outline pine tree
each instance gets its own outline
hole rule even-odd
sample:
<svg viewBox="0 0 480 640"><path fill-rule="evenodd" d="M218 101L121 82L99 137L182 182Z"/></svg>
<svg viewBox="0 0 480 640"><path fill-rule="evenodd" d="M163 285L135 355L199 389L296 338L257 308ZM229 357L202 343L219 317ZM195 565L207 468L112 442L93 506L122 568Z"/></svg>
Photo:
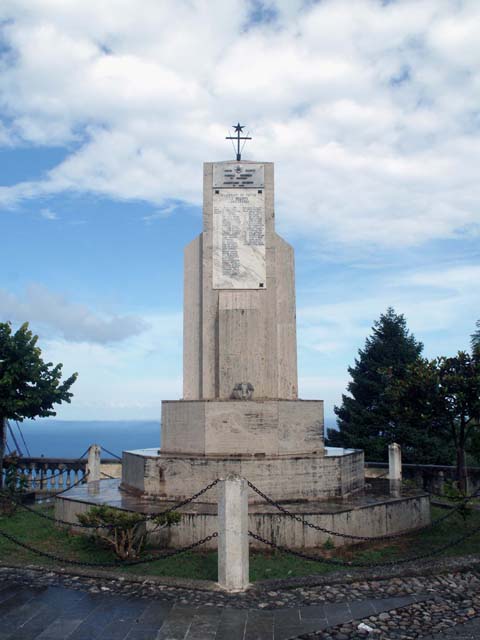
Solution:
<svg viewBox="0 0 480 640"><path fill-rule="evenodd" d="M365 347L360 350L354 366L348 369L352 379L347 388L350 395L342 394L342 404L334 409L337 416L338 431L334 429L328 429L328 444L335 446L363 449L367 460L386 460L388 452L388 444L399 439L397 416L392 409L387 390L391 376L399 378L403 377L407 366L417 362L423 349L423 344L408 332L405 316L396 314L393 308L389 308L374 324L371 336L366 339ZM405 452L407 460L409 451Z"/></svg>
<svg viewBox="0 0 480 640"><path fill-rule="evenodd" d="M476 325L477 328L471 336L471 342L472 352L474 356L480 357L480 320L477 320Z"/></svg>

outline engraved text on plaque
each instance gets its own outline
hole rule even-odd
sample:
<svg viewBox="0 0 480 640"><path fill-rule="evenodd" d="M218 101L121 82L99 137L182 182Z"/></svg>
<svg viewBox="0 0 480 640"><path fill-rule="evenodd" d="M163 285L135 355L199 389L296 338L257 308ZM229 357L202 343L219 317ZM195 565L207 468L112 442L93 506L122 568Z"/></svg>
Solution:
<svg viewBox="0 0 480 640"><path fill-rule="evenodd" d="M213 287L217 289L253 289L266 288L265 243L265 209L264 194L254 190L234 188L232 189L222 189L213 193Z"/></svg>
<svg viewBox="0 0 480 640"><path fill-rule="evenodd" d="M245 163L237 162L235 163L216 163L213 167L213 187L216 188L264 188L264 165L255 163Z"/></svg>

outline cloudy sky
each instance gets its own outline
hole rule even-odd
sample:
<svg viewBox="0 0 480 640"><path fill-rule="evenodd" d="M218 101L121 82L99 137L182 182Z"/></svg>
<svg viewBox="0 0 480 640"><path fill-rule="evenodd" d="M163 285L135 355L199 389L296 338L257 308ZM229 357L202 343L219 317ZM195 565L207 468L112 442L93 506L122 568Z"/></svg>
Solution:
<svg viewBox="0 0 480 640"><path fill-rule="evenodd" d="M47 358L64 363L65 373L80 372L73 402L57 413L63 419L159 418L161 399L181 397L182 303L182 247L201 231L202 162L232 159L232 149L224 139L229 127L240 119L254 136L243 157L275 162L277 229L296 249L300 394L306 398L324 398L329 420L348 379L347 370L377 317L390 305L403 314L429 357L465 349L480 313L480 49L478 0L319 0L171 0L2 0L0 7L0 236L3 242L0 275L0 321L31 322Z"/></svg>

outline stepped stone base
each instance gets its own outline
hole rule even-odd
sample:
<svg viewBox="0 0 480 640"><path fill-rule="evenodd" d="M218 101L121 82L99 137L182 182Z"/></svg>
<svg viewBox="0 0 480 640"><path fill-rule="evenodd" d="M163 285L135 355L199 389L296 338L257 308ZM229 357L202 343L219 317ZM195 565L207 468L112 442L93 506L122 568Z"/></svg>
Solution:
<svg viewBox="0 0 480 640"><path fill-rule="evenodd" d="M323 400L232 400L196 400L162 401L162 452L202 455L253 454L279 455L323 453L324 447L323 434Z"/></svg>
<svg viewBox="0 0 480 640"><path fill-rule="evenodd" d="M190 497L215 479L234 474L247 479L276 501L316 501L353 495L364 489L364 451L327 448L320 454L304 454L279 456L261 454L249 455L216 455L202 456L167 452L151 449L123 452L122 477L121 489L134 495L166 500L179 500ZM202 502L216 503L217 496L215 488L200 498ZM250 494L250 501L255 502L260 499L255 494Z"/></svg>
<svg viewBox="0 0 480 640"><path fill-rule="evenodd" d="M430 523L430 501L427 495L419 495L397 498L364 495L360 494L350 500L282 503L287 509L315 525L337 532L363 536L377 536L396 533L425 526ZM92 505L104 504L134 512L147 513L160 512L174 503L154 501L132 495L119 490L119 480L102 480L75 487L55 499L55 517L74 524L78 523L77 514L88 511ZM249 517L248 528L264 538L294 549L306 549L317 548L328 540L336 546L352 544L351 540L316 530L283 515L274 507L263 502L249 505ZM182 517L178 525L160 531L152 542L171 548L181 548L209 535L218 530L217 505L202 502L214 489L200 498L201 502L191 503L180 510ZM262 543L250 538L249 543L251 548L266 549ZM214 538L207 543L204 548L216 549L218 539ZM79 534L85 531L78 529Z"/></svg>

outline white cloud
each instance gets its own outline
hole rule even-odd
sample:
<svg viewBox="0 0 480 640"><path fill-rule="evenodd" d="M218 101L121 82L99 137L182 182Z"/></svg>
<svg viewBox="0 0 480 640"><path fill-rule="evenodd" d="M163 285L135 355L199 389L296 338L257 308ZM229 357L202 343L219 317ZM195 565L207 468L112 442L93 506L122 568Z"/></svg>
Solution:
<svg viewBox="0 0 480 640"><path fill-rule="evenodd" d="M480 44L475 28L480 16L477 0L439 3L435 0L382 3L377 0L325 0L319 3L269 1L277 18L265 23L248 23L251 3L237 0L209 3L145 0L139 12L136 0L102 0L93 4L79 1L5 0L0 10L5 42L12 48L0 68L0 101L12 124L0 137L36 145L70 145L70 154L41 181L0 188L0 202L9 207L21 199L70 190L100 193L118 199L141 198L161 208L171 199L201 204L201 162L206 159L223 159L231 153L224 139L226 126L244 118L254 135L246 157L276 161L278 221L292 234L306 235L319 244L413 246L437 238L451 238L479 233L480 189L477 177L480 120L478 114Z"/></svg>
<svg viewBox="0 0 480 640"><path fill-rule="evenodd" d="M42 208L40 211L40 215L44 218L48 220L54 220L58 219L58 216L55 212L48 208Z"/></svg>
<svg viewBox="0 0 480 640"><path fill-rule="evenodd" d="M162 399L178 399L182 396L181 348L182 326L181 313L146 316L147 328L143 333L127 338L120 344L101 344L90 342L73 342L58 338L42 340L40 346L45 357L55 363L62 362L65 376L77 371L79 375L73 388L74 396L70 405L61 405L58 410L58 417L69 419L159 419Z"/></svg>
<svg viewBox="0 0 480 640"><path fill-rule="evenodd" d="M298 311L298 342L302 349L326 355L336 354L337 359L348 353L354 354L362 346L374 322L389 306L393 306L396 312L405 315L409 329L423 341L431 354L428 337L436 336L436 346L443 346L446 341L441 339L442 335L448 339L448 351L454 353L457 349L468 348L469 336L480 313L480 289L476 284L480 279L480 268L476 265L466 265L459 267L451 267L404 272L399 275L386 274L371 281L371 289L361 287L356 295L353 287L346 300L339 302L332 302L300 307ZM433 355L447 355L440 352Z"/></svg>
<svg viewBox="0 0 480 640"><path fill-rule="evenodd" d="M432 288L451 289L474 295L474 297L478 294L480 279L480 265L464 265L442 269L430 270L419 272L415 272L399 279L400 282L417 286L422 286Z"/></svg>
<svg viewBox="0 0 480 640"><path fill-rule="evenodd" d="M177 205L170 205L163 208L157 210L152 213L142 217L146 224L150 224L156 220L161 220L171 216L177 209Z"/></svg>
<svg viewBox="0 0 480 640"><path fill-rule="evenodd" d="M94 311L83 305L71 302L63 295L53 292L41 285L35 284L29 286L22 297L0 289L0 316L3 321L10 321L16 323L30 322L35 329L38 327L48 335L61 335L67 340L75 342L91 342L100 344L120 341L144 332L148 325L142 318L131 315L113 315Z"/></svg>

